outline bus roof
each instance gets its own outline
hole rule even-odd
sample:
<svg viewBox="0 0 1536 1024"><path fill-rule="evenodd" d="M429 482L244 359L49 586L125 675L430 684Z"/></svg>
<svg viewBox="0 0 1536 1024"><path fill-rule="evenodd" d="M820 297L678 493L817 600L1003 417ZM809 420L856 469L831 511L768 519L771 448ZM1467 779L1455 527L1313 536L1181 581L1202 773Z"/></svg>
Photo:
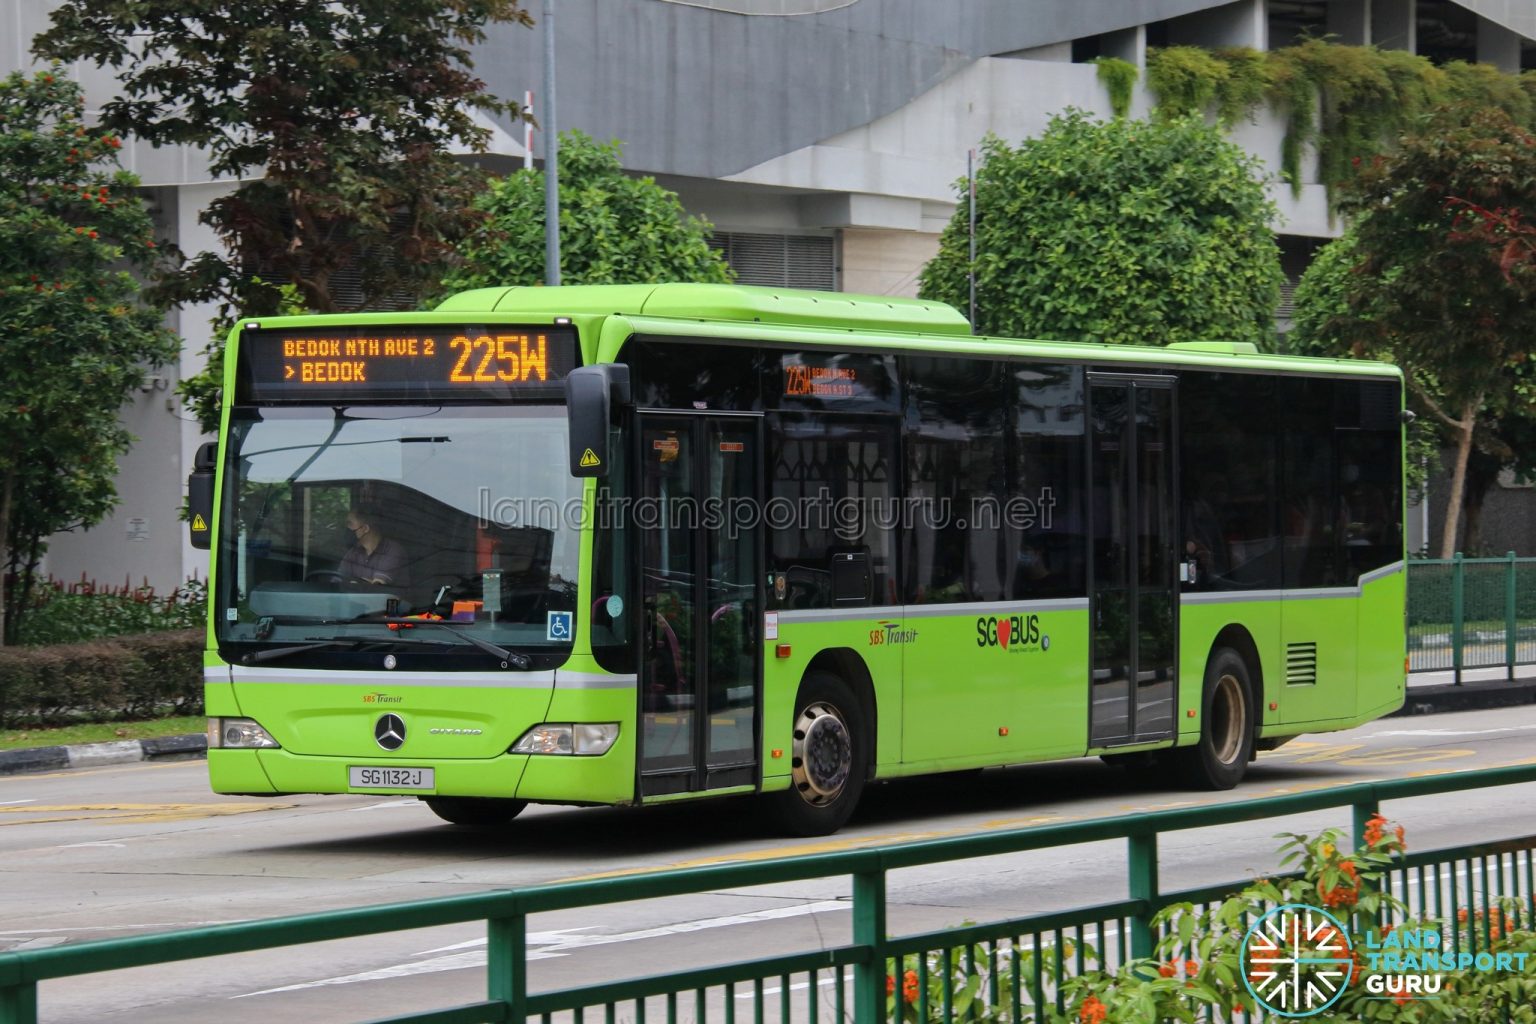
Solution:
<svg viewBox="0 0 1536 1024"><path fill-rule="evenodd" d="M632 319L638 328L694 337L722 336L721 325L730 324L730 337L774 343L872 347L912 350L951 346L975 355L1030 356L1125 363L1134 362L1304 373L1401 375L1396 367L1376 361L1261 353L1250 342L1198 341L1171 344L1164 347L974 336L966 319L957 309L939 302L896 297L716 284L665 283L661 284L485 288L454 295L438 306L436 312L557 315L619 315Z"/></svg>

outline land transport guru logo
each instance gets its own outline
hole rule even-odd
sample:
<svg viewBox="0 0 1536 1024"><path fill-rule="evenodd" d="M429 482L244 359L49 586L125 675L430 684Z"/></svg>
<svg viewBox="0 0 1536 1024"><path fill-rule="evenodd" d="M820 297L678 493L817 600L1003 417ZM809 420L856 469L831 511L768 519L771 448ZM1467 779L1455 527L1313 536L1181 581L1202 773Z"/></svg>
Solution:
<svg viewBox="0 0 1536 1024"><path fill-rule="evenodd" d="M1286 904L1269 911L1244 935L1240 964L1246 986L1263 1009L1284 1018L1302 1018L1317 1015L1337 1003L1352 983L1362 983L1370 998L1393 999L1436 998L1444 986L1443 970L1525 971L1529 953L1446 950L1441 932L1435 928L1369 929L1352 941L1340 921L1322 909L1302 904Z"/></svg>
<svg viewBox="0 0 1536 1024"><path fill-rule="evenodd" d="M1016 614L1009 616L981 616L976 620L977 646L983 648L996 648L1009 653L1039 652L1048 650L1051 642L1049 635L1042 632L1039 614Z"/></svg>

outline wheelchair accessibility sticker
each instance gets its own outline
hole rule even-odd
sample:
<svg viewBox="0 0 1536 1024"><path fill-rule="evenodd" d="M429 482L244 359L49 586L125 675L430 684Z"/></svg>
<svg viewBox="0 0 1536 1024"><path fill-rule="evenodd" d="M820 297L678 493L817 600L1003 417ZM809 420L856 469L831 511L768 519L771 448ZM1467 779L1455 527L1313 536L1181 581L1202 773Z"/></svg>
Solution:
<svg viewBox="0 0 1536 1024"><path fill-rule="evenodd" d="M553 641L568 641L572 639L573 633L573 613L569 611L549 611L547 615L547 639Z"/></svg>

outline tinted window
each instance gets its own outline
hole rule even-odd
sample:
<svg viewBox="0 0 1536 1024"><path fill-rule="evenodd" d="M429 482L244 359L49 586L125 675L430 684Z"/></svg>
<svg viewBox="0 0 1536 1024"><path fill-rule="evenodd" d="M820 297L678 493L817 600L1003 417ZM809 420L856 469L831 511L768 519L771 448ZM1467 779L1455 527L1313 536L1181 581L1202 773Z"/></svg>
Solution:
<svg viewBox="0 0 1536 1024"><path fill-rule="evenodd" d="M1194 590L1272 589L1281 587L1281 538L1278 515L1278 416L1275 379L1256 375L1185 372L1180 383L1182 514L1182 557L1196 564Z"/></svg>
<svg viewBox="0 0 1536 1024"><path fill-rule="evenodd" d="M771 577L770 602L783 609L824 608L834 605L834 590L842 604L889 604L897 602L894 543L898 468L895 419L782 413L767 416L769 498L764 514L768 535L768 571ZM850 562L869 567L867 581L854 588L868 593L863 600L851 591L843 568ZM842 556L838 586L834 587L834 560Z"/></svg>
<svg viewBox="0 0 1536 1024"><path fill-rule="evenodd" d="M1008 500L1004 516L1006 540L1013 550L1007 596L1016 599L1086 595L1087 531L1083 499L1086 491L1084 461L1084 376L1082 367L1010 364L1006 369L1012 406L1010 410Z"/></svg>
<svg viewBox="0 0 1536 1024"><path fill-rule="evenodd" d="M1352 586L1362 573L1403 558L1400 426L1397 415L1399 396L1395 382L1281 380L1277 383L1287 426L1282 458L1284 507L1281 520L1285 547L1285 587Z"/></svg>
<svg viewBox="0 0 1536 1024"><path fill-rule="evenodd" d="M830 412L897 412L900 408L894 357L873 353L841 353L825 350L771 351L766 353L763 391L768 408L819 410Z"/></svg>
<svg viewBox="0 0 1536 1024"><path fill-rule="evenodd" d="M1009 495L1008 449L1004 439L1008 422L1008 398L1002 364L983 360L910 357L903 359L906 371L907 503L908 600L914 603L943 603L1002 599L1009 591L1019 551L1004 534L1002 512Z"/></svg>
<svg viewBox="0 0 1536 1024"><path fill-rule="evenodd" d="M642 408L753 410L762 408L761 389L763 355L755 348L711 342L707 344L679 343L636 339L627 344L624 355L632 367L632 387L635 404Z"/></svg>

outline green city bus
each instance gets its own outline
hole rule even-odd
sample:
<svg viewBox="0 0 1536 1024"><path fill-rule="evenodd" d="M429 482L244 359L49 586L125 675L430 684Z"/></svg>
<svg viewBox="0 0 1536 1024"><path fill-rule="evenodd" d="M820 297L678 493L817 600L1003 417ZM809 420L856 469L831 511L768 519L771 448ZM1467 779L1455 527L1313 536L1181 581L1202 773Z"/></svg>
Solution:
<svg viewBox="0 0 1536 1024"><path fill-rule="evenodd" d="M1302 733L1347 729L1399 708L1406 686L1402 375L1388 364L1264 355L1251 346L1211 341L1158 348L978 337L954 308L919 300L711 284L479 289L451 297L431 312L278 317L240 322L229 338L220 443L203 447L190 486L194 543L213 549L206 683L211 786L227 794L372 793L416 795L450 823L504 823L530 803L625 805L758 793L793 834L825 834L842 826L871 781L1093 755L1214 790L1236 786L1254 755Z"/></svg>

